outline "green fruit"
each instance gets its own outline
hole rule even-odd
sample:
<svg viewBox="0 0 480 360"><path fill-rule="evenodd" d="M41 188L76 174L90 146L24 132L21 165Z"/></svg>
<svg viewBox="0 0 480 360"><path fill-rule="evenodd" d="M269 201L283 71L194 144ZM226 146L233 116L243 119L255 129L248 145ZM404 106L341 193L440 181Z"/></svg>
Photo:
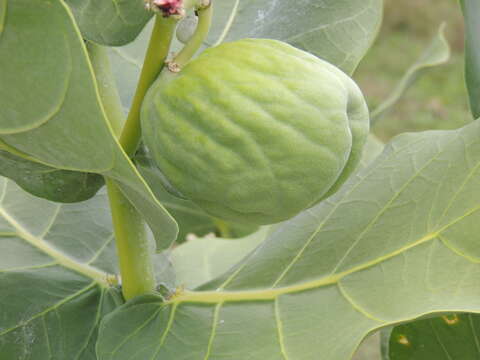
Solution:
<svg viewBox="0 0 480 360"><path fill-rule="evenodd" d="M353 171L359 162L369 127L369 115L362 93L350 78L334 66L310 54L278 41L259 39L247 39L221 45L207 50L184 67L178 75L161 76L149 91L142 108L142 125L144 139L155 161L170 184L182 194L216 217L254 224L269 224L287 219L334 193Z"/></svg>

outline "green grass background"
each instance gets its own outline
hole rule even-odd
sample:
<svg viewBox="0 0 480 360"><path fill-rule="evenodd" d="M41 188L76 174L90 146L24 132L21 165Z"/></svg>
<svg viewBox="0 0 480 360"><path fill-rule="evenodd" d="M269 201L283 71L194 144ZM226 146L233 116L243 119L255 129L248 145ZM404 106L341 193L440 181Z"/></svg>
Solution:
<svg viewBox="0 0 480 360"><path fill-rule="evenodd" d="M458 0L385 0L384 21L376 42L360 65L354 77L366 95L370 109L374 109L390 92L409 66L415 61L437 31L442 21L447 23L446 34L452 49L452 57L448 63L430 70L413 85L398 104L383 118L378 122L373 131L380 138L385 141L402 132L419 131L434 129L454 129L460 127L473 120L470 114L464 80L463 58L464 48L463 22ZM380 360L378 335L374 335L366 340L357 353L354 360Z"/></svg>
<svg viewBox="0 0 480 360"><path fill-rule="evenodd" d="M392 89L406 70L418 57L437 31L442 21L447 23L446 34L452 49L452 58L448 63L431 70L418 80L391 112L381 119L373 130L384 141L402 132L435 129L452 129L462 126L471 121L463 76L463 22L458 0L385 0L384 21L376 42L360 65L354 77L366 95L370 108L374 109Z"/></svg>

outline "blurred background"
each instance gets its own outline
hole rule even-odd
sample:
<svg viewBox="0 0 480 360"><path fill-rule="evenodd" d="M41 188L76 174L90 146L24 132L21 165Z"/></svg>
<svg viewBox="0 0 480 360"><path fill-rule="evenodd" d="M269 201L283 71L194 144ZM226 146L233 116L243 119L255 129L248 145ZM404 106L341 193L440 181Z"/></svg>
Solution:
<svg viewBox="0 0 480 360"><path fill-rule="evenodd" d="M356 80L366 95L371 109L375 108L389 93L400 79L406 70L420 55L437 31L442 22L447 22L446 35L452 49L452 57L448 63L431 69L411 87L394 109L378 122L373 131L384 141L404 131L420 131L430 129L451 129L459 127L472 120L469 111L464 82L463 61L463 22L458 0L385 0L384 21L376 42L360 65L355 75Z"/></svg>
<svg viewBox="0 0 480 360"><path fill-rule="evenodd" d="M441 22L447 22L446 34L452 50L452 56L448 63L428 70L407 92L400 101L385 117L378 121L373 131L379 138L385 141L402 132L435 129L454 129L460 127L473 120L470 115L464 79L463 58L464 46L463 21L458 0L385 0L384 22L376 41L360 65L354 77L364 93L366 94L370 109L374 109L389 94L408 68L420 55L437 32ZM379 338L378 334L366 339L353 360L380 360L379 345Z"/></svg>

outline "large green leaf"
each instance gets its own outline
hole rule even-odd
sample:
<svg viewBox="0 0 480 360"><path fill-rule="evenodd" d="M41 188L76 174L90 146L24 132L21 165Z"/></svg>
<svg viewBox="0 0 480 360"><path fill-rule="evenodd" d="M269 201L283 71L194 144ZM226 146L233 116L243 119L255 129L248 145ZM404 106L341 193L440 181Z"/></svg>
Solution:
<svg viewBox="0 0 480 360"><path fill-rule="evenodd" d="M471 111L475 119L480 117L480 47L479 43L480 25L480 3L476 0L460 0L461 5L465 21L465 36L466 40L465 49L465 73L466 83L469 95Z"/></svg>
<svg viewBox="0 0 480 360"><path fill-rule="evenodd" d="M144 0L64 0L71 8L83 37L87 39L103 45L118 46L133 41L140 32L151 17L152 13L146 10L144 4Z"/></svg>
<svg viewBox="0 0 480 360"><path fill-rule="evenodd" d="M93 197L104 184L104 179L101 175L89 173L63 170L36 163L10 153L0 150L0 175L7 177L13 180L25 190L32 194L52 201L69 203L83 201Z"/></svg>
<svg viewBox="0 0 480 360"><path fill-rule="evenodd" d="M89 201L73 204L56 204L27 194L11 181L0 177L0 359L63 360L67 359L88 360L97 360L94 352L98 325L102 317L124 302L118 287L118 268L107 196L103 191ZM174 282L172 269L164 255L157 255L155 264L157 280L171 287Z"/></svg>
<svg viewBox="0 0 480 360"><path fill-rule="evenodd" d="M469 360L474 360L480 358L480 319L479 315L471 314L451 314L398 326L392 331L387 352L389 360L450 360L454 359Z"/></svg>
<svg viewBox="0 0 480 360"><path fill-rule="evenodd" d="M101 194L86 202L66 205L52 203L25 193L12 182L0 178L0 353L0 359L63 360L67 359L96 360L94 353L97 327L101 317L123 302L115 286L117 269L110 216L105 195Z"/></svg>
<svg viewBox="0 0 480 360"><path fill-rule="evenodd" d="M158 249L167 248L176 237L178 229L174 220L157 200L150 189L119 145L107 120L91 65L83 42L66 5L61 0L2 0L4 6L0 8L0 19L4 19L0 35L0 105L0 137L6 144L47 165L66 170L100 173L117 181L120 188L146 220L155 235Z"/></svg>
<svg viewBox="0 0 480 360"><path fill-rule="evenodd" d="M361 1L341 0L308 0L298 1L294 3L290 0L223 0L215 2L215 20L209 38L209 42L213 43L219 40L231 41L243 38L270 38L284 41L318 56L336 65L348 73L352 73L372 43L380 26L382 16L383 0L365 0Z"/></svg>
<svg viewBox="0 0 480 360"><path fill-rule="evenodd" d="M97 350L100 359L224 359L228 357L242 359L309 359L342 360L350 358L358 345L366 335L380 328L436 312L461 311L480 312L480 251L475 237L480 221L480 122L475 122L460 130L407 134L397 137L371 165L354 176L341 191L328 200L275 228L266 240L244 260L224 275L194 291L179 291L166 302L149 302L119 309L106 317L102 323ZM121 321L129 319L128 329Z"/></svg>

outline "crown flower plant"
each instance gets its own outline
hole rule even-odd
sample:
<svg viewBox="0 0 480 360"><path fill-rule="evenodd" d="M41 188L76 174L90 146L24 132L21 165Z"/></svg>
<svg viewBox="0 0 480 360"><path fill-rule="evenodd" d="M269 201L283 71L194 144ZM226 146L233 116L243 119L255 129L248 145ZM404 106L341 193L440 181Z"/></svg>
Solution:
<svg viewBox="0 0 480 360"><path fill-rule="evenodd" d="M383 0L354 1L132 0L0 0L0 360L221 360L351 360L363 340L370 334L382 332L384 359L429 359L439 348L433 337L441 336L444 350L460 359L475 359L480 354L466 355L469 340L465 325L477 326L480 300L478 278L480 253L475 234L480 214L479 126L478 119L457 130L403 134L384 145L369 131L423 71L448 61L449 49L442 29L386 102L370 112L364 93L351 77L374 40L382 20ZM472 0L460 1L466 27L466 82L474 115L478 96L477 21L480 7Z"/></svg>

